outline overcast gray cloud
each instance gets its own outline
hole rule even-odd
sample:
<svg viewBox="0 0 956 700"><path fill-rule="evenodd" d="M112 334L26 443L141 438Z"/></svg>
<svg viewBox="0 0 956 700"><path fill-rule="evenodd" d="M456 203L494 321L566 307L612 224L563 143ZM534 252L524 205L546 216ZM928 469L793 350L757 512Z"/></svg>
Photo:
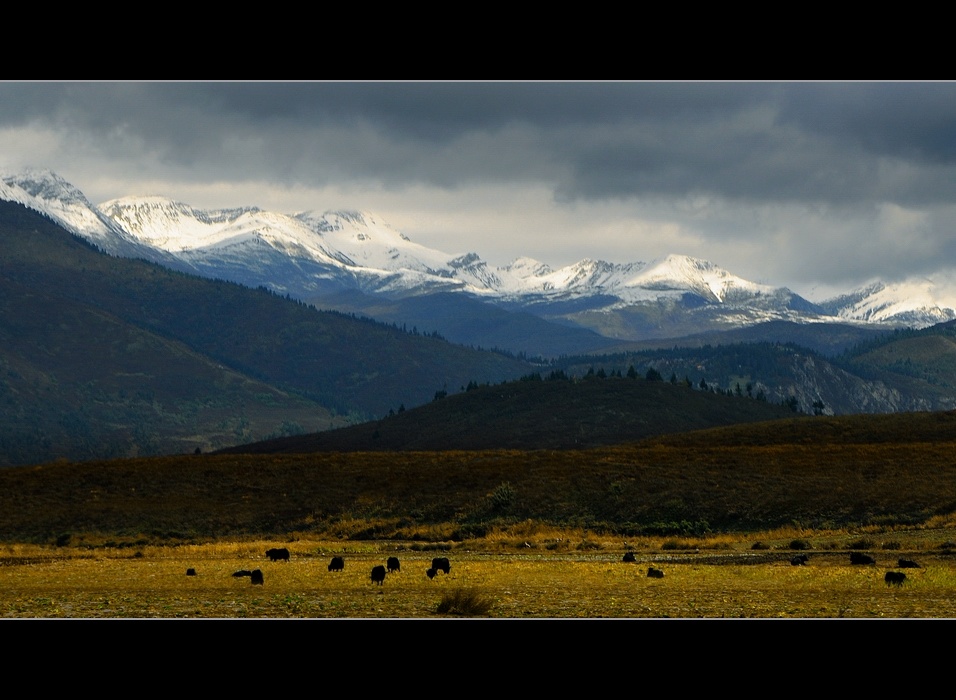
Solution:
<svg viewBox="0 0 956 700"><path fill-rule="evenodd" d="M44 83L0 82L0 168L49 167L78 187L95 203L126 195L162 194L204 209L248 205L289 212L346 208L372 210L415 241L451 253L474 251L495 266L526 254L556 267L588 257L626 263L676 252L704 258L751 280L784 285L813 298L879 277L889 280L956 267L956 83L631 83L627 82L457 83Z"/></svg>

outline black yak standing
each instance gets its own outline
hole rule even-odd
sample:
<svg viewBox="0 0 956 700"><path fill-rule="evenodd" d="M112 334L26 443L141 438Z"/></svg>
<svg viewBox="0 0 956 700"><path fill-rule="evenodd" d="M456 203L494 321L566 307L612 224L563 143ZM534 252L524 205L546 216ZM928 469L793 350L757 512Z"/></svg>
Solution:
<svg viewBox="0 0 956 700"><path fill-rule="evenodd" d="M898 587L901 587L906 579L906 574L902 572L888 571L885 575L884 580L887 585L894 585Z"/></svg>
<svg viewBox="0 0 956 700"><path fill-rule="evenodd" d="M290 561L290 554L288 548L273 548L266 551L265 555L272 561L277 561L281 560Z"/></svg>
<svg viewBox="0 0 956 700"><path fill-rule="evenodd" d="M450 564L448 558L444 557L435 557L432 562L432 568L437 571L442 571L447 575L450 571Z"/></svg>

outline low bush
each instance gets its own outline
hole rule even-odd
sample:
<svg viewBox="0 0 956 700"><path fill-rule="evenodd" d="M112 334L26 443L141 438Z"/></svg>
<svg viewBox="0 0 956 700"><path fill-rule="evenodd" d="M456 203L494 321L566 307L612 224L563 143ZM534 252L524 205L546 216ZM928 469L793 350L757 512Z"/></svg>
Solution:
<svg viewBox="0 0 956 700"><path fill-rule="evenodd" d="M472 589L456 589L444 594L436 609L436 613L474 617L488 615L493 605L492 601L478 590Z"/></svg>
<svg viewBox="0 0 956 700"><path fill-rule="evenodd" d="M670 535L687 536L695 536L700 537L709 534L711 531L710 524L705 520L694 521L682 520L683 521L655 522L650 524L645 527L642 534L666 536Z"/></svg>
<svg viewBox="0 0 956 700"><path fill-rule="evenodd" d="M446 543L439 543L432 542L424 544L413 544L408 548L413 551L421 551L425 552L432 551L449 551L453 549L453 545Z"/></svg>

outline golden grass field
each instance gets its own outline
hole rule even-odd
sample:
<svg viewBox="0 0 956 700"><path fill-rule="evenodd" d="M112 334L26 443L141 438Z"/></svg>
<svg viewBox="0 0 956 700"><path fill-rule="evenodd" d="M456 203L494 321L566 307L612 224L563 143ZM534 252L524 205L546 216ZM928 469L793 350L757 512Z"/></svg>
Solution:
<svg viewBox="0 0 956 700"><path fill-rule="evenodd" d="M878 417L813 417L692 433L592 450L477 451L176 456L75 463L62 462L0 470L0 618L429 619L476 617L497 619L836 618L956 618L956 412ZM921 563L898 588L883 581L902 556ZM375 585L368 574L393 554L402 560L402 571ZM429 579L424 573L434 555L448 555L452 572ZM289 547L290 562L269 562L264 552L271 547ZM877 559L875 566L851 566L850 551L864 551ZM264 575L262 586L232 572L259 568ZM346 557L344 572L327 571L333 554ZM806 567L789 565L797 551L810 554ZM665 571L662 579L647 577L649 565ZM634 551L635 563L622 562L625 551Z"/></svg>
<svg viewBox="0 0 956 700"><path fill-rule="evenodd" d="M261 541L91 549L34 545L0 545L0 618L606 618L956 618L956 553L938 542L953 531L916 531L863 535L872 541L876 566L850 565L846 542L857 533L802 533L811 545L807 566L791 566L790 533L768 533L759 550L752 547L759 539L676 540L602 541L572 532L570 537L541 538L527 543L504 539L414 551L411 545L300 540L292 542ZM923 568L904 570L908 578L900 588L884 583L884 572L895 569L899 557L915 559ZM388 574L382 586L370 581L370 569L390 556L399 556L402 571ZM426 577L433 556L448 556L451 573ZM291 561L272 562L263 555L269 547L288 547ZM264 580L262 586L232 574L239 569L261 569ZM331 573L327 567L333 554L345 557L345 570ZM649 565L664 571L664 578L647 578ZM453 608L456 596L480 607ZM622 562L624 551L634 551L636 563Z"/></svg>

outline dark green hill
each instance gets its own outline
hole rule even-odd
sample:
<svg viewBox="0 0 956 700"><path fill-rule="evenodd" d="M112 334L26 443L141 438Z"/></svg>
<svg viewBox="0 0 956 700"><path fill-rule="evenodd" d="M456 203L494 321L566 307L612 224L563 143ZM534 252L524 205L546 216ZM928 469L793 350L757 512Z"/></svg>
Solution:
<svg viewBox="0 0 956 700"><path fill-rule="evenodd" d="M177 341L123 322L108 312L52 294L44 289L31 290L0 278L0 467L66 458L74 460L202 451L266 436L324 429L345 423L316 402L288 393L229 369Z"/></svg>
<svg viewBox="0 0 956 700"><path fill-rule="evenodd" d="M369 539L391 539L432 543L504 532L513 526L518 533L558 526L624 535L759 531L777 528L883 528L880 538L894 539L892 528L902 526L933 528L952 524L956 505L956 465L954 461L956 413L916 413L879 416L805 417L663 436L638 442L581 450L409 451L182 455L73 464L57 463L0 470L0 540L53 543L64 535L79 547L87 541L132 543L205 540L223 537Z"/></svg>
<svg viewBox="0 0 956 700"><path fill-rule="evenodd" d="M841 371L859 378L874 388L872 398L879 394L893 399L898 411L944 411L956 408L956 322L945 322L921 329L895 329L866 340L862 340L833 359L833 364ZM855 412L873 412L871 403L858 400Z"/></svg>
<svg viewBox="0 0 956 700"><path fill-rule="evenodd" d="M575 376L599 367L606 372L626 372L630 366L642 375L652 368L665 377L705 385L713 391L761 395L770 403L795 402L802 413L851 414L949 410L956 407L956 327L949 322L920 330L885 330L878 333L856 334L839 325L830 326L842 345L856 338L851 348L837 355L823 355L799 344L762 341L696 345L692 344L598 355L593 354L560 358L554 365ZM781 327L785 331L793 328L791 324Z"/></svg>
<svg viewBox="0 0 956 700"><path fill-rule="evenodd" d="M857 344L845 353L841 360L846 366L865 374L890 374L911 379L923 390L951 395L956 387L956 322L950 321L922 329L899 329Z"/></svg>
<svg viewBox="0 0 956 700"><path fill-rule="evenodd" d="M389 409L426 403L439 390L456 390L472 381L498 381L523 375L530 366L514 358L452 345L440 339L408 333L391 326L315 309L264 290L182 274L144 261L109 257L37 213L11 202L0 203L0 465L21 464L57 458L82 459L203 449L279 434L326 429L345 422L385 415Z"/></svg>
<svg viewBox="0 0 956 700"><path fill-rule="evenodd" d="M764 421L793 415L791 409L750 398L720 395L666 382L636 378L540 379L537 374L523 380L477 387L377 421L314 434L294 436L226 449L230 453L314 452L329 451L536 449L579 449L632 442L652 436L723 425Z"/></svg>

